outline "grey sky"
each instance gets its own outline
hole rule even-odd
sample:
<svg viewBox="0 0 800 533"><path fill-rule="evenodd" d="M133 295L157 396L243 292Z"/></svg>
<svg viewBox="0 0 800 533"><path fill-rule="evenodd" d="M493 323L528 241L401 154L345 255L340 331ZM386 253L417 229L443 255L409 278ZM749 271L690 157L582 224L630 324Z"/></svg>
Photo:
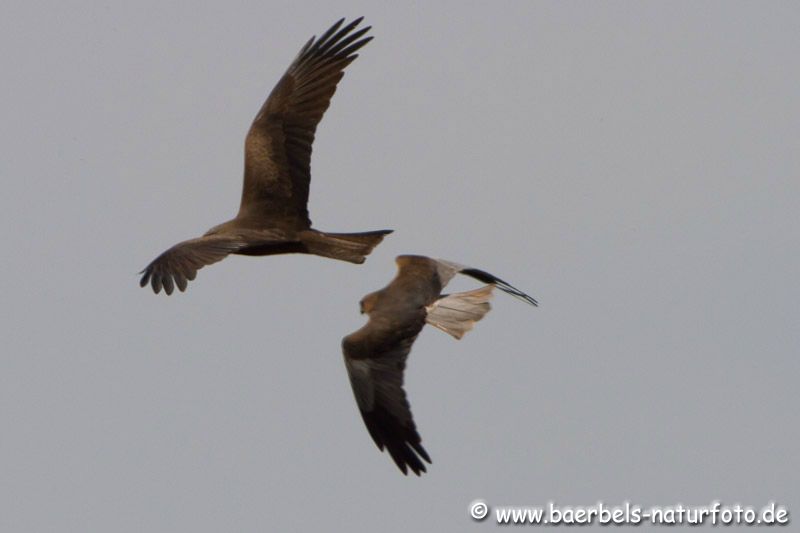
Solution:
<svg viewBox="0 0 800 533"><path fill-rule="evenodd" d="M780 502L800 514L797 377L800 342L800 73L800 4L793 2L448 2L401 7L369 2L258 2L213 4L5 2L0 8L1 176L0 237L6 249L0 279L3 350L0 367L0 530L9 532L400 531L470 531L497 527L469 520L466 506L477 497L495 505L584 505L630 501L644 505ZM201 271L186 293L166 297L138 288L136 272L165 248L234 215L240 195L243 135L260 105L304 41L340 17L365 15L375 37L348 70L318 131L312 162L311 219L326 231L395 230L361 267L309 256L230 259ZM412 350L405 381L417 424L433 463L425 476L405 478L372 443L359 417L341 358L339 339L363 324L357 300L390 280L399 253L426 253L488 270L538 298L539 310L498 293L491 313L460 343L429 327Z"/></svg>

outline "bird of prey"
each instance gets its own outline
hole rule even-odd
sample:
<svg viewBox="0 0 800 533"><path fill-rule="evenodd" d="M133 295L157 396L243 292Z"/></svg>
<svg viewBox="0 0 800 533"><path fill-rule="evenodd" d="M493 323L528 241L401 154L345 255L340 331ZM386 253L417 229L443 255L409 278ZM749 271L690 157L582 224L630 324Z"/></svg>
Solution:
<svg viewBox="0 0 800 533"><path fill-rule="evenodd" d="M370 316L366 325L342 339L342 347L346 367L358 407L370 435L380 450L386 449L393 460L405 475L408 468L418 475L426 470L423 459L431 464L431 459L421 443L403 387L403 374L412 345L426 323L431 325L459 339L490 310L490 300L494 286L536 307L536 300L490 273L449 262L416 255L402 255L395 258L399 269L394 279L383 289L366 295L360 302L361 313ZM442 294L443 288L457 272L489 284L476 290L451 294Z"/></svg>
<svg viewBox="0 0 800 533"><path fill-rule="evenodd" d="M312 228L307 208L310 179L310 160L315 131L346 68L357 56L356 52L373 38L363 36L371 27L355 30L362 17L342 27L345 19L340 20L317 39L313 37L305 44L260 109L250 128L245 141L244 183L239 211L235 218L209 229L203 236L178 243L161 254L142 271L141 287L150 283L156 294L163 288L170 295L176 286L183 292L189 280L194 280L198 268L218 262L230 254L257 256L290 253L306 253L360 264L391 229L356 233L327 233Z"/></svg>

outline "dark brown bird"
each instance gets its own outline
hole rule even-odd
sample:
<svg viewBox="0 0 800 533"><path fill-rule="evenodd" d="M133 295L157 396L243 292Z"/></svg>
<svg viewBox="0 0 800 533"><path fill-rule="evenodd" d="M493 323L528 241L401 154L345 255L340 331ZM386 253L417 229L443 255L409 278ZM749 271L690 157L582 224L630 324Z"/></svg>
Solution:
<svg viewBox="0 0 800 533"><path fill-rule="evenodd" d="M394 279L383 289L366 295L360 302L361 312L369 315L369 320L362 328L344 338L342 342L345 363L358 406L369 433L380 450L386 449L396 464L405 475L409 469L418 475L426 470L423 460L431 464L431 459L421 443L403 387L403 374L411 347L425 324L430 324L459 339L490 310L489 302L494 286L536 307L537 303L533 298L489 273L442 260L413 255L397 256L398 271ZM476 290L447 295L440 292L457 272L489 284Z"/></svg>
<svg viewBox="0 0 800 533"><path fill-rule="evenodd" d="M222 260L229 254L252 255L257 256L290 253L307 253L360 264L391 229L358 233L325 233L312 228L307 208L310 179L310 160L316 128L327 108L346 67L357 57L356 52L373 38L363 36L371 27L353 31L363 18L359 18L343 27L341 19L317 39L313 38L306 43L272 91L255 118L246 137L243 191L239 211L235 218L212 228L201 237L181 242L161 254L142 271L141 287L150 283L156 294L163 288L167 294L172 294L175 284L183 292L189 280L193 280L198 269Z"/></svg>

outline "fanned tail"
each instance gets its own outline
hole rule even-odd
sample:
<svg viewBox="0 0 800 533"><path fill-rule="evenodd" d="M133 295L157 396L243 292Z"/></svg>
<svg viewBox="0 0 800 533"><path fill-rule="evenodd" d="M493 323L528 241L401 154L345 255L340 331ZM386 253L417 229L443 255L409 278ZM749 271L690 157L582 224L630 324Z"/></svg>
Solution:
<svg viewBox="0 0 800 533"><path fill-rule="evenodd" d="M432 304L426 307L427 313L426 322L458 339L462 338L464 334L473 328L474 324L482 318L491 308L489 303L494 285L488 285L475 290L447 295L437 300Z"/></svg>
<svg viewBox="0 0 800 533"><path fill-rule="evenodd" d="M309 230L301 234L300 238L308 253L358 264L363 263L372 250L383 240L384 236L392 232L394 230L384 230L356 233L328 233L315 230Z"/></svg>

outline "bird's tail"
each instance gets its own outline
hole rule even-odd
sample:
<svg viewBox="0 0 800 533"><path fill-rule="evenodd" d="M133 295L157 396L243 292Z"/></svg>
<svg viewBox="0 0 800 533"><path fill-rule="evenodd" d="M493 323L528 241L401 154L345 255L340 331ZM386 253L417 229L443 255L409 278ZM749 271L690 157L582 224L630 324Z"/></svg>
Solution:
<svg viewBox="0 0 800 533"><path fill-rule="evenodd" d="M472 329L475 323L483 318L489 311L491 307L489 303L495 285L488 285L475 290L447 295L437 300L432 304L426 307L427 313L426 322L458 339L462 338L465 333Z"/></svg>
<svg viewBox="0 0 800 533"><path fill-rule="evenodd" d="M384 230L356 233L329 233L312 230L304 231L301 236L301 240L308 253L358 264L363 263L372 250L383 240L384 236L392 232L394 230Z"/></svg>

